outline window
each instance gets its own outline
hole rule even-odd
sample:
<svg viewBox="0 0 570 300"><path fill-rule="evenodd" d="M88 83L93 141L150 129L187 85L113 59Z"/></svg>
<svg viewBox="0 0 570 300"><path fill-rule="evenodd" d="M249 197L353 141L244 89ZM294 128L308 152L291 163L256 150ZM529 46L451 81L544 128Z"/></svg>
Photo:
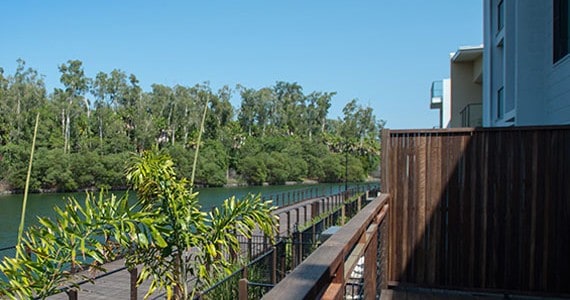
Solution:
<svg viewBox="0 0 570 300"><path fill-rule="evenodd" d="M497 31L500 31L504 26L504 0L499 0L499 2L497 6Z"/></svg>
<svg viewBox="0 0 570 300"><path fill-rule="evenodd" d="M553 0L553 62L555 63L567 55L569 51L570 45L569 33L570 31L570 23L568 19L570 13L569 10L569 0Z"/></svg>
<svg viewBox="0 0 570 300"><path fill-rule="evenodd" d="M503 118L504 114L504 89L502 86L497 92L497 118L499 119Z"/></svg>

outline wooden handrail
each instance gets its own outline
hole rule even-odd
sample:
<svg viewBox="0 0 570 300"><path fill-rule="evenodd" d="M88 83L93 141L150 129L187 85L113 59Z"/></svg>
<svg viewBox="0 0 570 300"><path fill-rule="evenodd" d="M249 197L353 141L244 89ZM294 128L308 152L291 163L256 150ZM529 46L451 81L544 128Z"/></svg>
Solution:
<svg viewBox="0 0 570 300"><path fill-rule="evenodd" d="M368 227L375 226L375 230L386 215L388 206L389 195L381 194L365 207L335 234L325 242L293 271L263 297L263 299L303 299L334 298L344 291L345 273L345 260L349 257L353 250L365 248L371 239L367 238ZM360 243L364 243L364 247L355 247Z"/></svg>

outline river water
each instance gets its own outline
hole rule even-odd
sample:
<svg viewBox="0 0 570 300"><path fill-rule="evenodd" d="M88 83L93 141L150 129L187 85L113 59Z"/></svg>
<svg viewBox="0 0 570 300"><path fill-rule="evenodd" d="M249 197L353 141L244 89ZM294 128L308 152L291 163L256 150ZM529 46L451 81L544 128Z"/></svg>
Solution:
<svg viewBox="0 0 570 300"><path fill-rule="evenodd" d="M260 193L265 197L277 194L312 188L320 195L325 194L325 195L337 193L345 189L343 184L317 184L313 185L299 185L265 186L235 187L229 188L210 188L198 189L200 202L203 210L207 211L214 207L219 205L226 199L235 195L238 199L250 193L256 194ZM19 225L22 206L23 195L6 195L0 196L0 248L12 246L16 243L17 237L17 229ZM37 223L37 217L42 216L51 217L55 215L53 208L55 206L63 206L66 202L66 198L74 196L81 203L85 197L85 193L62 193L58 194L33 194L29 195L28 199L26 221L26 226ZM112 192L121 196L126 192ZM134 196L130 192L134 203Z"/></svg>

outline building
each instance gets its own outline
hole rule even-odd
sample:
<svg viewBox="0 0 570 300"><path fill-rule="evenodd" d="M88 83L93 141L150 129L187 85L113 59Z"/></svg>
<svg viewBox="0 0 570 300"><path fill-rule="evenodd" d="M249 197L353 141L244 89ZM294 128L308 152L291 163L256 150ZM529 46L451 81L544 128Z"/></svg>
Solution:
<svg viewBox="0 0 570 300"><path fill-rule="evenodd" d="M450 79L445 79L432 82L430 92L431 97L430 106L431 109L439 109L439 128L447 128L449 125L451 117L451 102Z"/></svg>
<svg viewBox="0 0 570 300"><path fill-rule="evenodd" d="M460 47L457 52L452 53L450 66L451 94L451 116L450 127L480 127L482 124L482 95L483 53L483 45L471 47Z"/></svg>
<svg viewBox="0 0 570 300"><path fill-rule="evenodd" d="M484 42L485 46L483 58L483 125L487 127L565 124L570 124L570 91L569 20L569 0L549 0L545 1L519 0L484 0Z"/></svg>
<svg viewBox="0 0 570 300"><path fill-rule="evenodd" d="M482 124L482 85L483 45L472 47L461 47L455 52L450 54L450 78L433 82L431 88L431 98L430 109L440 109L440 128L463 127L480 127Z"/></svg>

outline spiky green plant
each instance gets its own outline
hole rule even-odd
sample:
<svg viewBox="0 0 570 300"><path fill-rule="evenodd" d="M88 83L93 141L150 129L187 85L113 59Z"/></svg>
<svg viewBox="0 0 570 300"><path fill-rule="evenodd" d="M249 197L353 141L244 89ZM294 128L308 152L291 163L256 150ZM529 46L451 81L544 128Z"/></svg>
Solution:
<svg viewBox="0 0 570 300"><path fill-rule="evenodd" d="M209 283L208 278L214 278L213 274L223 272L229 273L232 269L230 260L225 258L231 253L239 252L239 243L235 233L250 237L254 229L258 228L271 238L276 227L276 218L270 213L273 208L270 201L263 202L259 196L250 195L239 201L233 197L224 201L221 207L207 213L201 211L197 193L190 193L187 179L177 179L172 161L164 152L153 150L142 154L129 169L127 177L137 192L144 209L164 216L159 227L167 229L160 233L166 242L165 246L136 252L126 258L130 264L143 264L139 281L151 279L150 294L157 290L165 290L168 298L187 299L191 293L204 284ZM189 286L190 279L195 279L193 286Z"/></svg>

